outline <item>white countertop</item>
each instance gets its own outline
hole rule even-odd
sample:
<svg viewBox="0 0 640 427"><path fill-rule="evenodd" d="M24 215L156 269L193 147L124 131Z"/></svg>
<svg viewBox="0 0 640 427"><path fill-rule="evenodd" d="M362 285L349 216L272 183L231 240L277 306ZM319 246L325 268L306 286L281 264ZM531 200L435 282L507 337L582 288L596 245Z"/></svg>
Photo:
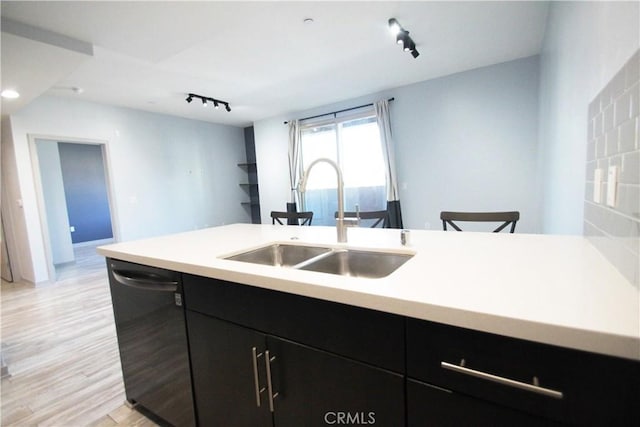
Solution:
<svg viewBox="0 0 640 427"><path fill-rule="evenodd" d="M400 246L400 230L352 228L348 229L350 247L415 252L415 256L388 277L376 279L357 278L226 260L220 257L277 242L337 246L335 227L308 227L236 224L184 233L99 247L98 252L103 255L133 262L337 302L498 334L598 353L640 360L640 292L628 281L583 237L522 234L454 232L411 230L411 246Z"/></svg>

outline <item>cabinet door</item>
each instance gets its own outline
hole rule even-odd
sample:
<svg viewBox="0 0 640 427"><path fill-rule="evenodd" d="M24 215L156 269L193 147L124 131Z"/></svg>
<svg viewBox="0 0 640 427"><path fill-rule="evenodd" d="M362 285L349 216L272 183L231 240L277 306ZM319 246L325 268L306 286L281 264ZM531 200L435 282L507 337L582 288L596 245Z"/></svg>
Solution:
<svg viewBox="0 0 640 427"><path fill-rule="evenodd" d="M266 427L272 425L272 419L264 391L260 394L259 390L266 386L264 357L265 345L265 336L257 332L198 313L187 311L187 322L198 425L209 427L225 426L244 427ZM260 397L260 403L256 394L256 388ZM254 362L254 347L256 357Z"/></svg>
<svg viewBox="0 0 640 427"><path fill-rule="evenodd" d="M407 418L409 427L457 427L461 426L492 427L532 427L536 426L543 427L560 425L546 419L538 418L525 413L461 394L412 380L407 380Z"/></svg>
<svg viewBox="0 0 640 427"><path fill-rule="evenodd" d="M395 426L405 426L404 405L404 377L398 374L288 341L268 336L267 340L269 355L272 360L270 367L273 393L277 393L274 402L274 423L276 427L325 427L333 424Z"/></svg>

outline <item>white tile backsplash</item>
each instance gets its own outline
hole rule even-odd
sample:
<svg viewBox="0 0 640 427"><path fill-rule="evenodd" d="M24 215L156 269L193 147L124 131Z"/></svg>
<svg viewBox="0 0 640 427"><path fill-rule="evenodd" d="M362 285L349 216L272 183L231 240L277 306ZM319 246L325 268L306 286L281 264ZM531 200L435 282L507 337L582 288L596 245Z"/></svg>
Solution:
<svg viewBox="0 0 640 427"><path fill-rule="evenodd" d="M584 220L584 233L605 257L636 287L640 287L640 138L638 134L640 129L640 49L629 60L593 101L589 106L586 176ZM612 207L606 206L607 175L605 170L614 165L618 166L619 170L616 205ZM593 201L594 169L604 168L601 204Z"/></svg>

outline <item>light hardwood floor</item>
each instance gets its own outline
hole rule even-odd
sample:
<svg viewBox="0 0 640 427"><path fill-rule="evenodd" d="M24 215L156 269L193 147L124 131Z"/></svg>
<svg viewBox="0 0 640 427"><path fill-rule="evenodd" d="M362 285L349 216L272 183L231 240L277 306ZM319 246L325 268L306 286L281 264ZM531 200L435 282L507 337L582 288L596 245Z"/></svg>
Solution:
<svg viewBox="0 0 640 427"><path fill-rule="evenodd" d="M2 353L10 375L2 379L1 401L1 426L157 426L153 422L124 405L125 398L111 302L104 258L97 256L93 248L81 248L75 264L67 266L58 271L59 280L55 284L37 288L26 284L1 282Z"/></svg>

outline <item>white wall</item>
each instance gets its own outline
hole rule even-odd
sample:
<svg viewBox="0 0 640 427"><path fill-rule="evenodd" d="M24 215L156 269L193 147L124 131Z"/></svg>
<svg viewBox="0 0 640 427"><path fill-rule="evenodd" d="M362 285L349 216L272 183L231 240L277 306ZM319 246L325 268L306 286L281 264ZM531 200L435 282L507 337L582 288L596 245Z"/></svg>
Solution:
<svg viewBox="0 0 640 427"><path fill-rule="evenodd" d="M640 2L551 2L541 61L540 108L540 162L543 197L543 232L557 234L582 234L584 206L585 168L587 144L588 105L599 92L639 47L640 41Z"/></svg>
<svg viewBox="0 0 640 427"><path fill-rule="evenodd" d="M263 222L270 222L269 215L270 210L284 210L289 194L287 146L288 132L283 120L300 118L364 104L384 97L396 97L391 106L392 131L394 136L404 227L441 229L440 210L520 210L523 217L517 229L522 232L539 232L539 199L537 191L536 151L538 138L538 58L531 57L427 81L315 109L259 121L254 124Z"/></svg>
<svg viewBox="0 0 640 427"><path fill-rule="evenodd" d="M131 240L234 222L250 222L248 213L239 203L247 197L237 183L242 182L244 172L235 164L245 161L243 129L239 128L60 98L42 97L11 117L11 141L2 141L11 144L7 151L15 162L17 176L2 185L11 186L12 202L9 207L18 218L12 226L23 228L17 232L27 243L18 254L29 267L22 273L22 278L35 283L47 280L47 267L29 148L29 135L74 140L104 141L107 145L108 172L113 188L111 204L115 214L114 229L118 240ZM22 199L23 208L18 208L15 200Z"/></svg>

